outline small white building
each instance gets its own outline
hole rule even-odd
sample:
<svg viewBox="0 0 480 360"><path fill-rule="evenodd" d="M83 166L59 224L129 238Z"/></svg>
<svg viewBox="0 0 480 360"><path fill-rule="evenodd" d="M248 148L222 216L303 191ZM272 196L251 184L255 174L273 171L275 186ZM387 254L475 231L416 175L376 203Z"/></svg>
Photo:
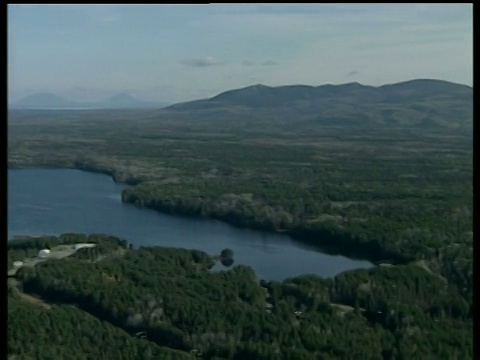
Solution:
<svg viewBox="0 0 480 360"><path fill-rule="evenodd" d="M39 251L38 256L40 258L46 258L50 256L50 250L48 249L43 249Z"/></svg>
<svg viewBox="0 0 480 360"><path fill-rule="evenodd" d="M23 266L23 262L21 261L17 261L13 262L14 269L15 268L19 268Z"/></svg>

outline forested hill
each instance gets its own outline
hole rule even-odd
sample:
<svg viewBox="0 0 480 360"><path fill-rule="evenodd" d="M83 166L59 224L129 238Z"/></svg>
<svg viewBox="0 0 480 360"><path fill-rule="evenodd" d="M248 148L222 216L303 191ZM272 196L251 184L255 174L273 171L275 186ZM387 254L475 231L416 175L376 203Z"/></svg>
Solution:
<svg viewBox="0 0 480 360"><path fill-rule="evenodd" d="M411 126L436 126L471 127L473 119L473 87L439 80L418 79L410 81L376 87L352 83L340 85L324 85L315 87L303 85L272 87L259 84L240 89L226 91L212 98L177 104L167 107L166 110L178 114L185 113L199 118L206 117L223 118L227 121L231 118L238 118L264 120L289 121L296 123L310 121L326 125L376 125Z"/></svg>
<svg viewBox="0 0 480 360"><path fill-rule="evenodd" d="M336 359L340 360L363 359L381 360L422 359L473 359L472 310L472 297L444 278L426 271L424 267L414 264L350 271L328 279L306 275L277 282L259 281L251 268L237 264L226 271L211 271L214 261L213 256L197 250L153 247L130 249L126 241L105 235L64 234L58 237L41 237L12 240L7 244L9 268L17 261L24 261L24 265L8 282L7 302L8 308L7 359L136 359L184 360L195 358L210 360ZM61 259L27 260L41 249L49 246L56 255L78 243L96 244Z"/></svg>

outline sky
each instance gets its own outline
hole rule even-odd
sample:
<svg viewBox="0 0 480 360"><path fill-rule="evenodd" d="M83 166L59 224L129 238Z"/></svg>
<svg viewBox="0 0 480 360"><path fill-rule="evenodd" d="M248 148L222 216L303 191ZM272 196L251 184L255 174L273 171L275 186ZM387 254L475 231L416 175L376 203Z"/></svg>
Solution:
<svg viewBox="0 0 480 360"><path fill-rule="evenodd" d="M473 4L303 4L123 5L10 5L8 9L8 90L9 102L37 92L51 92L71 100L96 101L118 93L128 93L145 100L173 103L211 97L224 91L259 84L274 86L301 84L317 86L325 84L340 84L352 82L376 86L419 78L439 79L473 86Z"/></svg>

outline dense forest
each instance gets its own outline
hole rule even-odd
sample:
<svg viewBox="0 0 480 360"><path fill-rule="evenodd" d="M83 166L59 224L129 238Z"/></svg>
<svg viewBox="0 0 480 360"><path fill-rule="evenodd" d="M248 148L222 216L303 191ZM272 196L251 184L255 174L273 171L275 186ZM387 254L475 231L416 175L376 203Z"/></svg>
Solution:
<svg viewBox="0 0 480 360"><path fill-rule="evenodd" d="M174 116L163 112L67 111L10 111L8 131L8 167L62 167L101 172L130 185L122 194L122 201L178 215L215 218L237 226L282 232L324 250L367 259L386 266L343 273L332 279L304 276L277 283L258 280L252 270L238 265L225 272L208 271L216 255L177 249L131 249L120 243L120 253L102 245L59 260L48 261L20 271L17 278L26 293L35 294L53 306L73 306L127 333L145 332L146 339L155 346L205 358L304 359L320 358L403 359L472 358L473 230L472 131L466 126L436 127L388 126L327 126L313 122L275 122L273 118L196 118L190 113ZM22 246L20 241L9 242L9 269L15 259L34 255L39 246ZM131 322L126 320L152 310L144 301L160 304L159 316ZM52 246L74 240L51 238ZM232 261L234 254L222 260Z"/></svg>
<svg viewBox="0 0 480 360"><path fill-rule="evenodd" d="M414 260L423 260L434 271L452 280L470 278L473 248L473 192L472 133L462 128L445 130L440 128L330 127L304 123L287 125L245 121L241 122L171 118L155 112L138 114L117 112L18 112L9 114L8 164L10 168L33 167L69 167L110 174L117 181L132 185L122 193L123 201L169 213L216 218L238 226L285 232L299 240L346 255L356 255L377 262L404 264Z"/></svg>
<svg viewBox="0 0 480 360"><path fill-rule="evenodd" d="M131 249L125 241L104 235L65 234L59 237L28 238L8 241L8 257L10 262L17 261L46 247L53 249L60 244L95 243L97 247L78 250L75 254L59 260L50 259L31 267L25 266L9 280L8 303L8 358L35 359L71 358L76 359L178 359L195 357L213 359L472 359L472 302L444 279L415 264L394 266L380 266L372 269L347 272L329 279L312 276L302 276L279 282L268 282L257 278L252 269L238 264L227 270L213 272L214 257L200 251L158 247ZM235 256L226 249L222 255Z"/></svg>

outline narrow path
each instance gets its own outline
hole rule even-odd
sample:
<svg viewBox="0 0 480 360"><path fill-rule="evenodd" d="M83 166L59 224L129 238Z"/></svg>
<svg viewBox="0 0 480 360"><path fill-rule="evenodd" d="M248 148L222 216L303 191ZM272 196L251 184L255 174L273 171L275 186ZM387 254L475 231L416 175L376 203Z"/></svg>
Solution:
<svg viewBox="0 0 480 360"><path fill-rule="evenodd" d="M23 292L19 291L18 292L20 298L29 303L33 304L38 305L46 309L46 310L50 310L52 307L52 306L43 301L43 300L27 294Z"/></svg>
<svg viewBox="0 0 480 360"><path fill-rule="evenodd" d="M446 283L448 283L448 280L444 277L443 276L432 271L428 266L425 260L419 260L415 262L414 263L414 264L420 267L430 274L437 277Z"/></svg>

